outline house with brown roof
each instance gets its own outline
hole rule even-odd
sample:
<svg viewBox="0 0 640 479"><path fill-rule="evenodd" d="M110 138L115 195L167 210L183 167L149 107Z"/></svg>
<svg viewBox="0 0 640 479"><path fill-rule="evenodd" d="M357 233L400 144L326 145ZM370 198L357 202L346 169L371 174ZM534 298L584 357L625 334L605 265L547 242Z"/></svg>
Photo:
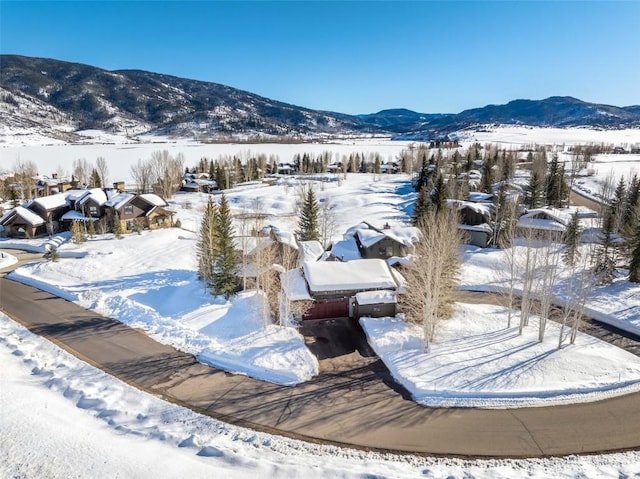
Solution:
<svg viewBox="0 0 640 479"><path fill-rule="evenodd" d="M399 273L395 272L383 259L360 259L347 262L333 261L305 261L300 269L287 271L282 281L284 297L291 301L310 301L311 305L302 319L321 319L365 316L393 316L396 312L395 296L400 287Z"/></svg>
<svg viewBox="0 0 640 479"><path fill-rule="evenodd" d="M135 194L123 192L115 195L104 203L105 212L108 225L113 228L116 220L120 222L123 231L129 232L141 229L157 229L163 227L169 227L173 225L173 213L168 207L166 201L156 194Z"/></svg>

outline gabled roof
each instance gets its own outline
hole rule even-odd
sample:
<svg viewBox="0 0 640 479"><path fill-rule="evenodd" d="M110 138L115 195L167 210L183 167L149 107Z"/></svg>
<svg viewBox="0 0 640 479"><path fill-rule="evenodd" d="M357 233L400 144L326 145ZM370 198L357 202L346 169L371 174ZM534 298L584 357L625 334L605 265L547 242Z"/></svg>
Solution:
<svg viewBox="0 0 640 479"><path fill-rule="evenodd" d="M302 268L311 292L354 291L380 289L396 289L397 285L390 268L384 260L378 259L360 259L347 262L304 262Z"/></svg>
<svg viewBox="0 0 640 479"><path fill-rule="evenodd" d="M563 232L570 221L570 217L565 213L554 208L539 208L529 210L518 219L517 226L520 227L534 229ZM537 219L536 216L542 216Z"/></svg>
<svg viewBox="0 0 640 479"><path fill-rule="evenodd" d="M350 234L357 235L360 242L365 248L369 248L380 241L385 238L389 238L404 246L411 247L420 239L420 232L418 228L410 226L398 226L383 228L377 228L366 222L363 222L358 225L349 229L345 237Z"/></svg>
<svg viewBox="0 0 640 479"><path fill-rule="evenodd" d="M351 236L335 243L333 245L331 249L331 254L336 258L342 261L350 261L358 259L363 259L353 236Z"/></svg>
<svg viewBox="0 0 640 479"><path fill-rule="evenodd" d="M93 188L95 189L88 190L88 194L84 195L76 204L83 205L90 200L92 200L100 206L104 205L107 201L107 195L102 189L98 188Z"/></svg>
<svg viewBox="0 0 640 479"><path fill-rule="evenodd" d="M66 221L71 221L75 220L82 221L90 221L91 219L86 217L80 213L81 212L74 210L73 210L66 212L61 218L61 220Z"/></svg>
<svg viewBox="0 0 640 479"><path fill-rule="evenodd" d="M150 194L140 194L139 197L148 203L154 206L158 206L162 207L164 206L168 206L168 204L164 199L157 195L152 193L148 193Z"/></svg>
<svg viewBox="0 0 640 479"><path fill-rule="evenodd" d="M62 193L51 195L37 198L33 200L31 204L35 204L41 207L46 210L51 210L62 207L67 206L69 203L66 195Z"/></svg>
<svg viewBox="0 0 640 479"><path fill-rule="evenodd" d="M105 202L105 206L118 210L133 199L135 195L128 193L119 193L114 196Z"/></svg>
<svg viewBox="0 0 640 479"><path fill-rule="evenodd" d="M301 257L302 262L307 261L316 261L324 254L324 249L319 241L300 241L299 244L299 250Z"/></svg>
<svg viewBox="0 0 640 479"><path fill-rule="evenodd" d="M45 220L38 215L32 211L22 206L19 206L14 208L8 212L0 218L0 224L3 225L9 222L9 221L17 216L24 220L28 224L32 226L36 226L44 224Z"/></svg>

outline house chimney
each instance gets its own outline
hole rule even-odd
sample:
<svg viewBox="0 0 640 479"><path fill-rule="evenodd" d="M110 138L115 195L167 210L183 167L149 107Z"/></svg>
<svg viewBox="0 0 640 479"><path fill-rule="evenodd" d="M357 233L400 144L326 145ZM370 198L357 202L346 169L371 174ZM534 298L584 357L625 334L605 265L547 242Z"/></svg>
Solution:
<svg viewBox="0 0 640 479"><path fill-rule="evenodd" d="M383 225L383 229L389 229L391 228L388 222L387 222Z"/></svg>

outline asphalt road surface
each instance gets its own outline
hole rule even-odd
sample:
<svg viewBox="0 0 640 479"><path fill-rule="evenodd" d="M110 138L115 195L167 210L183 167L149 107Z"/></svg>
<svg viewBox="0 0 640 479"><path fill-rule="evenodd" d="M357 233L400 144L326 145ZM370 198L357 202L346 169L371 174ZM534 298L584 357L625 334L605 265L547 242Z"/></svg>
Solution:
<svg viewBox="0 0 640 479"><path fill-rule="evenodd" d="M9 316L79 357L130 384L172 402L231 423L305 440L348 445L360 448L442 455L524 457L610 451L640 448L640 393L589 403L554 407L501 410L464 409L432 409L419 406L409 399L406 392L395 384L383 363L355 342L352 349L346 342L344 354L334 357L326 348L321 363L322 373L308 383L295 387L279 386L224 372L198 363L192 356L156 342L143 333L32 287L0 278L0 306Z"/></svg>

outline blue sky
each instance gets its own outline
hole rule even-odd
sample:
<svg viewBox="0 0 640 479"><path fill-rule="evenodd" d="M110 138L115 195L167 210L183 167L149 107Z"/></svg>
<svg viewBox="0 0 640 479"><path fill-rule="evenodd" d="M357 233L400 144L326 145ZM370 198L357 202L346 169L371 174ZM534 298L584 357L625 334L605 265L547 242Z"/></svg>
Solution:
<svg viewBox="0 0 640 479"><path fill-rule="evenodd" d="M339 1L227 2L131 1L73 2L51 1L45 2L1 0L0 5L0 52L87 63L106 69L140 69L229 85L296 105L353 114L402 107L424 112L452 112L522 98L539 99L555 95L569 95L588 101L626 106L640 103L640 1L524 1L475 1L345 2Z"/></svg>

